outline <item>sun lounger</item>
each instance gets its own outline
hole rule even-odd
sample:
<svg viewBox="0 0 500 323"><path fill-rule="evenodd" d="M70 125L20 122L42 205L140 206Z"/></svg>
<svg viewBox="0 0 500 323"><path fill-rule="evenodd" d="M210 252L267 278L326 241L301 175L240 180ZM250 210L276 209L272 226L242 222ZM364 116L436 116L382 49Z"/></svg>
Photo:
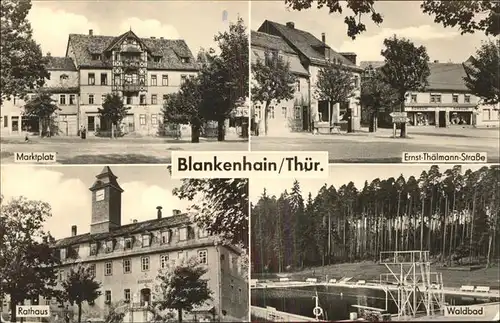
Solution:
<svg viewBox="0 0 500 323"><path fill-rule="evenodd" d="M475 290L477 292L485 293L489 293L490 289L490 287L486 286L477 286Z"/></svg>
<svg viewBox="0 0 500 323"><path fill-rule="evenodd" d="M366 283L366 281L364 280L358 280L357 285L365 285Z"/></svg>
<svg viewBox="0 0 500 323"><path fill-rule="evenodd" d="M282 282L287 282L291 280L288 278L280 278L279 281Z"/></svg>
<svg viewBox="0 0 500 323"><path fill-rule="evenodd" d="M330 279L329 282L330 284L334 284L338 282L337 281L336 279Z"/></svg>
<svg viewBox="0 0 500 323"><path fill-rule="evenodd" d="M317 283L317 278L308 278L307 277L306 282L311 283Z"/></svg>
<svg viewBox="0 0 500 323"><path fill-rule="evenodd" d="M463 285L462 287L461 285L460 291L469 292L473 292L475 288L474 286L468 285Z"/></svg>

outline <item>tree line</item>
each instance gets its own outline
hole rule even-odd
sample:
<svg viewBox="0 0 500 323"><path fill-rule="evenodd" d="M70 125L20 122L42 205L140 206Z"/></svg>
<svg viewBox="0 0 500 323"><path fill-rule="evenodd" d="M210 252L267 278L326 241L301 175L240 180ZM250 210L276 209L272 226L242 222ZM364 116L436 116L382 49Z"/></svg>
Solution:
<svg viewBox="0 0 500 323"><path fill-rule="evenodd" d="M433 259L449 266L459 264L485 262L489 265L500 255L499 240L499 219L500 205L499 200L500 166L483 167L474 171L457 166L442 170L436 164L423 171L419 177L414 176L382 179L378 178L365 182L363 188L357 188L352 181L337 188L325 184L314 197L311 193L304 200L298 180L294 182L290 191L286 190L278 196L270 196L265 189L258 201L251 206L252 210L251 224L252 230L251 250L252 272L281 272L315 266L323 266L328 264L366 260L379 261L380 251L428 250Z"/></svg>

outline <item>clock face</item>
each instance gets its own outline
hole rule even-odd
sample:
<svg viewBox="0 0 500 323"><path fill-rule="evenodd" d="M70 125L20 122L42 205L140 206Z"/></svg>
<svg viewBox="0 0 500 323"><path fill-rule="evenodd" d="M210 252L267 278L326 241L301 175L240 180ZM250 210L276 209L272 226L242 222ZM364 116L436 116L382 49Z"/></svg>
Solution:
<svg viewBox="0 0 500 323"><path fill-rule="evenodd" d="M104 189L100 189L102 190L96 191L96 201L100 201L105 199L104 198L105 194Z"/></svg>

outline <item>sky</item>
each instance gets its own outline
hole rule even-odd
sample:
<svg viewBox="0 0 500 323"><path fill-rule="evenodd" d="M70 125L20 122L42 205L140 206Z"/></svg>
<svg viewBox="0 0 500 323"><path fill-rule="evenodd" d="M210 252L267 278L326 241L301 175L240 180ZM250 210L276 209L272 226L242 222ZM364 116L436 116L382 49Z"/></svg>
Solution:
<svg viewBox="0 0 500 323"><path fill-rule="evenodd" d="M90 231L91 209L91 193L89 189L95 181L95 176L101 172L104 166L35 166L11 165L1 167L1 193L7 201L14 197L23 196L32 200L38 200L49 203L52 209L52 215L46 223L45 230L49 231L57 239L70 236L72 225L77 225L79 235ZM123 190L122 197L122 224L130 224L134 218L140 221L155 219L157 215L156 206L162 206L163 217L171 215L174 208L184 211L192 204L172 195L172 189L181 185L181 180L172 179L166 166L112 166L111 170L118 177L117 181Z"/></svg>
<svg viewBox="0 0 500 323"><path fill-rule="evenodd" d="M365 181L371 182L374 178L385 179L392 177L397 178L402 174L406 179L413 175L418 179L423 170L429 171L430 165L406 164L333 164L329 166L329 173L327 178L323 179L298 179L304 199L306 200L310 191L314 199L319 190L325 183L329 186L332 185L337 189L341 186L352 181L358 189L362 189L364 185ZM286 189L289 193L295 179L278 179L271 181L254 181L250 180L249 190L250 202L257 203L265 188L268 195L274 195L278 197ZM469 169L476 170L486 165L474 164L462 165L462 173ZM452 163L451 164L439 165L440 171L442 172L453 167Z"/></svg>
<svg viewBox="0 0 500 323"><path fill-rule="evenodd" d="M307 10L295 11L287 8L284 1L253 1L251 5L251 29L256 31L266 19L280 23L295 22L295 28L310 32L320 40L322 32L326 33L326 43L333 49L340 52L357 52L357 62L364 61L374 61L383 60L380 54L384 39L395 34L399 37L407 37L417 45L424 45L432 61L437 60L441 62L463 62L469 58L481 44L481 40L488 39L479 33L461 36L457 28L445 28L440 24L434 23L433 17L423 13L419 6L422 1L376 1L375 10L383 15L384 21L379 27L373 23L369 16L363 18L367 30L353 41L347 34L347 27L344 23L342 15L328 13L328 8L319 9L311 8ZM348 10L344 12L352 12Z"/></svg>
<svg viewBox="0 0 500 323"><path fill-rule="evenodd" d="M28 19L31 23L33 30L33 37L41 45L43 54L50 52L52 56L65 56L69 33L82 34L88 34L89 29L93 29L94 35L100 35L117 36L131 29L141 38L162 37L169 39L184 39L195 57L201 46L206 49L217 46L213 39L218 32L228 30L228 22L236 22L239 15L248 25L249 15L249 6L247 1L144 1L98 1L94 0L86 1L60 1L33 0ZM227 20L223 21L223 11L227 11Z"/></svg>

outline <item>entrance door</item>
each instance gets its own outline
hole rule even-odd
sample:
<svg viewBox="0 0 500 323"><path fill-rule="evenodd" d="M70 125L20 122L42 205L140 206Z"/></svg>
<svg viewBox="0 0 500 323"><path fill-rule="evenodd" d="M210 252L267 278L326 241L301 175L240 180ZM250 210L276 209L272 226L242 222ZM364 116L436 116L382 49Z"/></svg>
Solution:
<svg viewBox="0 0 500 323"><path fill-rule="evenodd" d="M148 288L141 289L140 296L141 306L143 306L147 304L149 305L150 303L151 294L151 290Z"/></svg>
<svg viewBox="0 0 500 323"><path fill-rule="evenodd" d="M303 130L305 131L309 131L309 124L310 120L309 114L309 110L307 106L303 106L302 109L302 116Z"/></svg>
<svg viewBox="0 0 500 323"><path fill-rule="evenodd" d="M329 120L329 106L328 101L318 101L318 112L321 114L319 120L321 122L328 122Z"/></svg>
<svg viewBox="0 0 500 323"><path fill-rule="evenodd" d="M95 116L88 116L87 119L88 117L87 124L87 131L95 131Z"/></svg>
<svg viewBox="0 0 500 323"><path fill-rule="evenodd" d="M439 127L446 127L446 111L439 111Z"/></svg>

